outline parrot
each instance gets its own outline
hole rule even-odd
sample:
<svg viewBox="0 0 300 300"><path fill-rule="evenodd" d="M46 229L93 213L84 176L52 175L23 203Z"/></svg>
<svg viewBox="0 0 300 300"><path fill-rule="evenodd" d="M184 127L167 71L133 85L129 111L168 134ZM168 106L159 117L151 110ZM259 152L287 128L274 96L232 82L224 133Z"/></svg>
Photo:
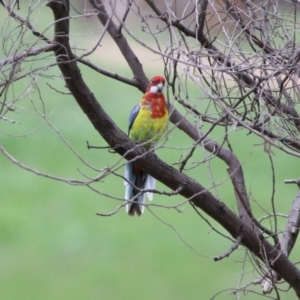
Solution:
<svg viewBox="0 0 300 300"><path fill-rule="evenodd" d="M167 104L163 93L163 89L165 84L165 79L160 76L154 76L149 82L147 89L139 104L132 109L129 119L128 135L131 140L142 144L146 149L150 149L152 147L160 140L167 130L169 116ZM134 216L135 212L139 217L144 211L145 193L140 193L144 190L155 189L155 179L137 166L132 162L127 162L125 168L124 182L125 188L126 211L130 216ZM153 196L152 192L146 192L147 196L149 200L152 200Z"/></svg>

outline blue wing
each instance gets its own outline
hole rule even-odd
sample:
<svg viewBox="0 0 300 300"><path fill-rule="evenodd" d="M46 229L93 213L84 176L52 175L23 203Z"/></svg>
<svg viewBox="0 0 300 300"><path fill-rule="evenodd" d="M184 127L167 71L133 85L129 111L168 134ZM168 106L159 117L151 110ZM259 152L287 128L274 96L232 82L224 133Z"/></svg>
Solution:
<svg viewBox="0 0 300 300"><path fill-rule="evenodd" d="M132 110L129 117L129 122L128 133L129 133L131 129L135 119L138 114L138 113L140 109L140 104L139 104L135 106Z"/></svg>

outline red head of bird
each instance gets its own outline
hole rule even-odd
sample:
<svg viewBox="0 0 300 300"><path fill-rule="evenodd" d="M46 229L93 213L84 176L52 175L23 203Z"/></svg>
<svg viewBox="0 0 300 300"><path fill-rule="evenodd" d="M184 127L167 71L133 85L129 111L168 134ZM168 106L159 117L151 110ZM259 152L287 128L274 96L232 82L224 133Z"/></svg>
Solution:
<svg viewBox="0 0 300 300"><path fill-rule="evenodd" d="M165 79L163 77L159 76L154 76L149 82L146 93L158 94L162 93L164 86L165 83Z"/></svg>

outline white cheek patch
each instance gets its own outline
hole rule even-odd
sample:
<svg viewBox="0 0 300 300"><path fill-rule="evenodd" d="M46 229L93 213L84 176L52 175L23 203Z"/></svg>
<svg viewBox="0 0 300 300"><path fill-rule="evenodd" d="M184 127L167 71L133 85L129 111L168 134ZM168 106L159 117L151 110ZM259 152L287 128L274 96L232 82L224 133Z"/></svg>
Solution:
<svg viewBox="0 0 300 300"><path fill-rule="evenodd" d="M149 91L151 91L149 92L155 94L157 93L161 93L163 89L164 86L163 83L158 83L157 85L151 86Z"/></svg>
<svg viewBox="0 0 300 300"><path fill-rule="evenodd" d="M150 93L156 94L158 91L158 86L154 85L156 86L151 86L150 89Z"/></svg>

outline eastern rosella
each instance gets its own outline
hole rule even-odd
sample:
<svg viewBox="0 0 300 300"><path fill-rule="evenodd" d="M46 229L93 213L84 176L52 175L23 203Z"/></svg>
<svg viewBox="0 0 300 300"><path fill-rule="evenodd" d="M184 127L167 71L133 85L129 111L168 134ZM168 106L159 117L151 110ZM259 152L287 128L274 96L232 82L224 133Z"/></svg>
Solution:
<svg viewBox="0 0 300 300"><path fill-rule="evenodd" d="M151 148L155 143L159 141L166 131L168 122L168 111L165 99L163 93L162 93L165 82L164 78L160 76L155 76L150 81L146 91L140 103L132 109L129 119L129 130L128 135L131 140L139 142L147 149ZM125 170L125 199L130 201L126 205L126 211L129 215L134 216L136 212L139 217L144 210L144 206L145 194L143 190L155 189L155 179L151 176L142 170L132 162L127 162ZM151 192L147 192L147 198L151 201L153 196Z"/></svg>

